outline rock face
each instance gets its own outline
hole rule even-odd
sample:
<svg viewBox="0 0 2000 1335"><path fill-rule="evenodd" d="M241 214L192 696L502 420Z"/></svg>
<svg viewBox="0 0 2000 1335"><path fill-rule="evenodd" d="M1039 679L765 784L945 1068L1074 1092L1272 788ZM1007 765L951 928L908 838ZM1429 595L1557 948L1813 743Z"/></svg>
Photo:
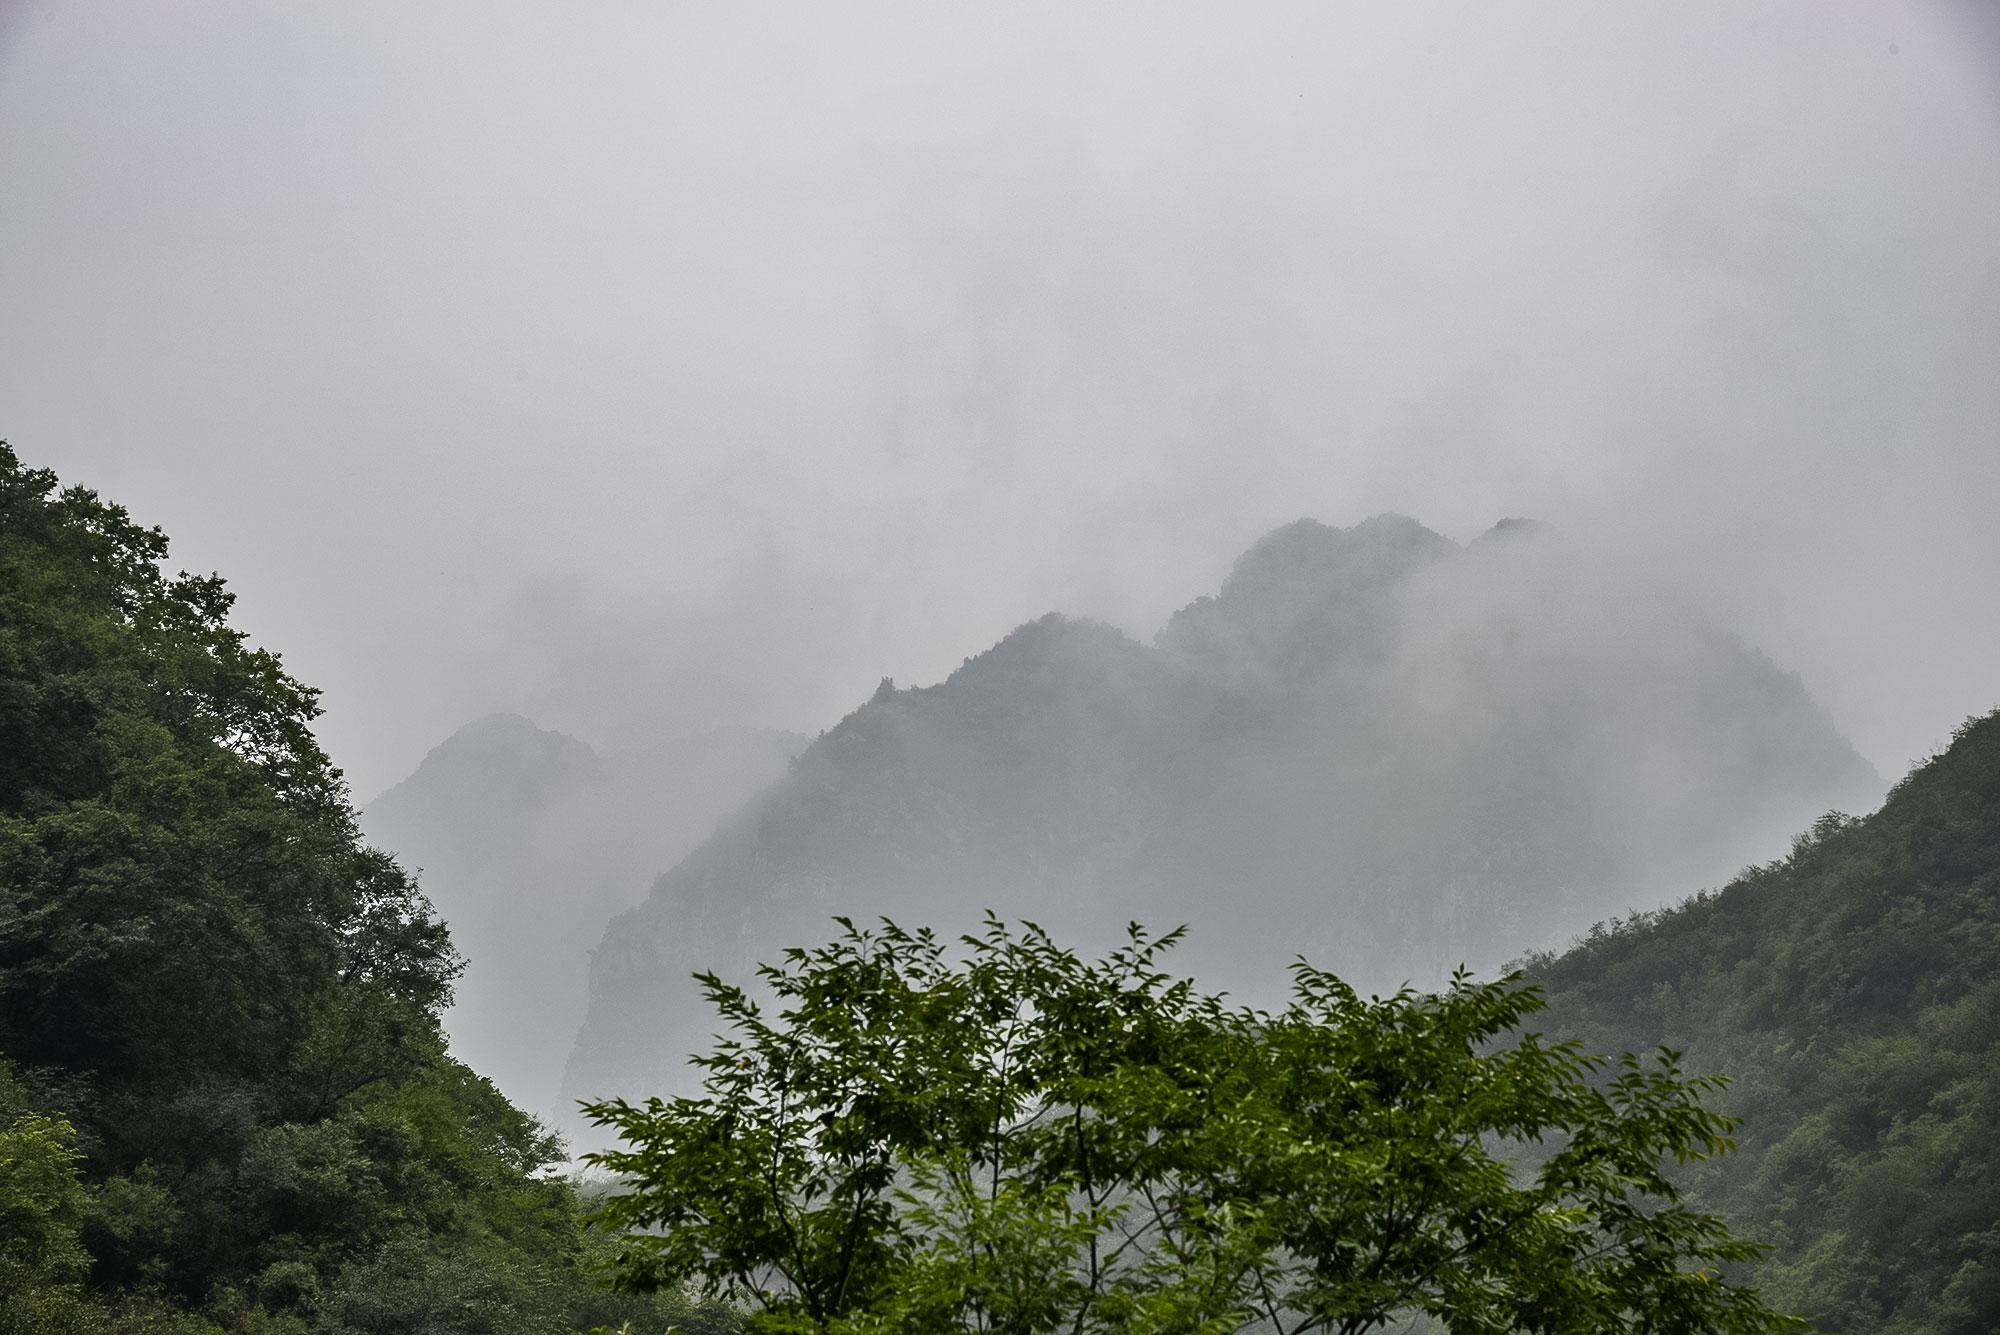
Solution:
<svg viewBox="0 0 2000 1335"><path fill-rule="evenodd" d="M1219 592L1179 611L1148 646L1107 626L1050 616L1023 626L932 688L882 691L807 748L787 777L739 811L612 924L592 958L590 1008L564 1077L570 1097L638 1096L685 1086L685 1054L705 1046L711 1025L688 974L706 967L743 982L781 947L824 940L833 913L966 930L987 907L1095 947L1130 920L1193 928L1179 966L1251 1000L1275 998L1300 953L1370 989L1434 984L1460 963L1487 970L1604 918L1728 876L1828 808L1865 809L1882 785L1795 678L1663 597L1577 557L1559 535L1513 520L1464 548L1403 517L1385 515L1342 531L1306 519L1273 532L1244 554Z"/></svg>
<svg viewBox="0 0 2000 1335"><path fill-rule="evenodd" d="M563 1061L584 1015L588 955L608 918L637 904L658 868L675 863L712 831L720 817L783 776L804 738L745 729L721 731L642 751L599 754L585 743L511 715L496 715L468 724L431 752L411 776L369 804L361 817L367 837L416 871L469 963L446 1021L456 1055L497 1083L517 1103L560 1124L567 1110L558 1093Z"/></svg>

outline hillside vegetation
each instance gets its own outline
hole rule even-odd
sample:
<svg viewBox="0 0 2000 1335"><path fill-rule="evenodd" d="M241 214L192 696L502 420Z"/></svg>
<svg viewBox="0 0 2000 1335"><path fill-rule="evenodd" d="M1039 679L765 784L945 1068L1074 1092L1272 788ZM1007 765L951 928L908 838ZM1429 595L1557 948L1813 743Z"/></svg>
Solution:
<svg viewBox="0 0 2000 1335"><path fill-rule="evenodd" d="M64 489L0 444L0 1331L7 1335L258 1332L268 1335L535 1335L633 1321L633 1331L717 1329L721 1313L600 1293L572 1186L546 1171L561 1158L557 1142L447 1051L437 1021L461 962L418 887L393 860L361 844L342 781L311 737L316 697L229 625L230 596L219 579L165 575L166 539L85 490Z"/></svg>
<svg viewBox="0 0 2000 1335"><path fill-rule="evenodd" d="M1775 1244L1755 1280L1778 1305L1804 1312L1825 1330L1874 1335L1978 1335L2000 1329L2000 712L1967 723L1948 750L1913 773L1865 820L1829 815L1798 840L1791 855L1678 907L1601 929L1568 953L1530 960L1530 972L1552 996L1541 1027L1595 1050L1683 1049L1690 1069L1725 1072L1733 1081L1716 1105L1743 1118L1740 1153L1702 1165L1689 1176L1695 1195L1746 1233Z"/></svg>

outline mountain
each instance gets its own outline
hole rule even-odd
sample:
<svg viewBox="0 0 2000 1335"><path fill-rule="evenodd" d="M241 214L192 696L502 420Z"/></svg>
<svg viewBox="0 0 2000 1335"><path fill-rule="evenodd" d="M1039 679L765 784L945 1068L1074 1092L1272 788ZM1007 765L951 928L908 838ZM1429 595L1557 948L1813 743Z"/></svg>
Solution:
<svg viewBox="0 0 2000 1335"><path fill-rule="evenodd" d="M1487 968L1602 918L1732 874L1826 809L1872 806L1882 786L1796 679L1648 586L1576 551L1560 534L1515 521L1464 547L1396 515L1339 530L1307 519L1272 532L1244 554L1218 592L1182 608L1148 645L1105 625L1050 616L1022 626L934 687L883 690L805 750L788 776L734 815L610 927L592 960L590 1008L565 1075L570 1096L636 1095L668 1088L708 1026L688 974L705 967L742 980L782 946L823 940L832 914L968 927L986 907L1042 923L1090 949L1130 919L1195 928L1181 960L1201 981L1262 999L1283 985L1286 960L1302 953L1372 989L1438 981L1460 961Z"/></svg>
<svg viewBox="0 0 2000 1335"><path fill-rule="evenodd" d="M1696 1166L1688 1182L1701 1204L1775 1247L1754 1278L1776 1305L1805 1313L1820 1329L1874 1335L1975 1335L2000 1329L2000 712L1968 723L1947 751L1906 778L1874 815L1861 820L1827 817L1798 839L1790 856L1749 871L1721 890L1599 930L1567 954L1527 962L1552 1001L1537 1027L1600 1052L1641 1051L1664 1045L1685 1052L1684 1066L1732 1078L1716 1105L1743 1118L1737 1154Z"/></svg>
<svg viewBox="0 0 2000 1335"><path fill-rule="evenodd" d="M658 868L675 863L712 831L719 818L783 774L805 740L787 733L729 728L640 750L600 754L587 744L513 715L495 715L469 723L428 754L412 775L367 805L360 818L370 840L421 873L424 887L469 963L446 1018L454 1049L523 1105L560 1125L565 1111L557 1089L564 1058L583 1017L588 953L607 919L637 903Z"/></svg>

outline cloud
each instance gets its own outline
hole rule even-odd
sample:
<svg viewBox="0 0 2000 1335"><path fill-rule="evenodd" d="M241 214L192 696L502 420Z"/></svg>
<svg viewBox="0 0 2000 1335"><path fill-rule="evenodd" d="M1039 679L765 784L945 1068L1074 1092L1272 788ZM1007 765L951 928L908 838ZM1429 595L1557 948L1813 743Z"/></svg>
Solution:
<svg viewBox="0 0 2000 1335"><path fill-rule="evenodd" d="M1968 611L2000 577L1994 498L2000 153L1992 24L1982 8L1714 3L1648 11L1552 4L1523 16L1465 6L1009 6L968 14L915 5L551 10L530 4L221 6L194 16L108 4L11 8L0 34L0 429L25 453L167 525L188 562L232 576L248 627L328 690L327 742L365 790L390 782L464 716L533 703L594 718L669 700L773 723L829 722L881 675L932 680L1018 622L1054 606L1147 634L1265 530L1305 513L1338 523L1397 509L1461 538L1512 512L1611 530L1805 676L1887 772L1993 701L2000 628Z"/></svg>

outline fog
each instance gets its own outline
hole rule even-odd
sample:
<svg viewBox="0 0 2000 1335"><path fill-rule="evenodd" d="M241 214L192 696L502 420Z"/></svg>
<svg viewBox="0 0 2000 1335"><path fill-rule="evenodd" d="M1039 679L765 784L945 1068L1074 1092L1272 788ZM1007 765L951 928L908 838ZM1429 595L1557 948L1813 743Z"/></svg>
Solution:
<svg viewBox="0 0 2000 1335"><path fill-rule="evenodd" d="M554 1118L569 1112L557 1093L560 1074L585 1012L589 955L612 917L637 905L656 874L679 861L745 800L780 779L805 740L794 735L728 728L671 744L604 753L513 716L499 715L469 723L427 756L413 775L369 804L361 820L367 837L419 873L426 896L450 925L454 944L468 961L446 1021L453 1054L493 1080L524 1108Z"/></svg>
<svg viewBox="0 0 2000 1335"><path fill-rule="evenodd" d="M1173 967L1259 1003L1274 1003L1296 953L1367 991L1441 987L1460 964L1490 976L1512 959L1562 945L1607 919L1671 902L1778 855L1823 812L1873 810L1883 785L1794 678L1714 627L1667 591L1557 532L1514 521L1463 547L1402 516L1383 515L1343 530L1303 520L1270 532L1239 559L1219 589L1190 600L1148 646L1107 625L1051 615L1022 626L932 687L900 689L888 682L655 882L644 902L613 917L589 957L588 1006L562 1076L567 1094L594 1099L607 1090L681 1088L713 1020L690 977L703 968L743 980L789 945L823 938L829 913L968 929L986 908L1039 923L1090 951L1110 948L1131 921L1189 926Z"/></svg>
<svg viewBox="0 0 2000 1335"><path fill-rule="evenodd" d="M1892 777L1994 698L2000 678L2000 446L2000 28L1987 5L1097 6L128 5L10 0L0 30L0 437L174 534L178 561L230 577L246 628L327 693L323 738L364 798L396 782L461 721L505 709L597 742L667 740L727 723L818 732L866 697L879 677L933 682L1021 621L1051 609L1106 619L1144 640L1264 531L1306 513L1337 525L1396 509L1462 541L1502 515L1535 515L1616 552L1800 674L1865 757Z"/></svg>

